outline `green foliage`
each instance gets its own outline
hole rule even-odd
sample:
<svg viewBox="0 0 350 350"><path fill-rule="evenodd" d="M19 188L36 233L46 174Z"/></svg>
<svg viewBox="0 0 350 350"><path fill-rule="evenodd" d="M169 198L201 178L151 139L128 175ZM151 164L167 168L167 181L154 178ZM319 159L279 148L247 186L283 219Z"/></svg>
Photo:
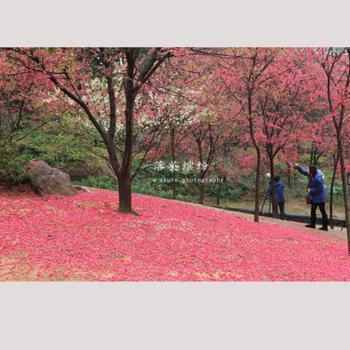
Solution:
<svg viewBox="0 0 350 350"><path fill-rule="evenodd" d="M74 181L74 183L80 185L84 186L97 188L102 189L116 190L117 186L116 182L113 178L105 176L100 176L102 177L89 177L78 181Z"/></svg>
<svg viewBox="0 0 350 350"><path fill-rule="evenodd" d="M16 142L11 139L5 138L0 139L0 180L3 181L13 183L19 183L24 181L25 177L25 171L24 166L28 161L28 157L20 153L18 149Z"/></svg>
<svg viewBox="0 0 350 350"><path fill-rule="evenodd" d="M173 198L173 183L169 182L161 182L165 179L173 179L173 173L167 168L160 171L151 168L147 168L134 179L133 186L133 192L158 196L165 198ZM205 183L205 191L206 197L211 197L215 198L218 194L222 198L233 200L233 201L242 199L246 196L249 196L252 191L253 178L254 174L241 179L240 181L234 181L231 179L227 179L220 187L218 183ZM186 182L186 180L198 177L197 173L187 174L180 172L176 172L176 178L179 182L176 182L176 199L192 202L196 202L198 199L198 188L194 183ZM211 178L216 177L215 173L210 175Z"/></svg>
<svg viewBox="0 0 350 350"><path fill-rule="evenodd" d="M76 138L75 135L69 133L59 132L40 131L32 134L22 143L22 153L28 155L29 158L39 158L44 161L63 170L67 171L75 163L82 162L89 158L88 146L84 140Z"/></svg>
<svg viewBox="0 0 350 350"><path fill-rule="evenodd" d="M73 179L102 175L109 172L105 164L100 159L105 154L105 150L99 137L94 131L90 129L86 132L88 128L83 125L77 116L64 115L59 119L54 119L50 120L46 123L37 125L38 123L34 121L29 121L19 130L10 137L8 133L2 132L0 144L0 180L8 182L13 182L17 183L25 180L25 172L24 165L32 160L41 160L70 174Z"/></svg>
<svg viewBox="0 0 350 350"><path fill-rule="evenodd" d="M28 160L36 159L45 161L50 165L58 168L70 174L72 179L78 179L90 176L98 176L106 174L101 169L103 165L99 158L105 154L105 150L98 136L93 130L89 130L89 134L87 134L85 126L80 122L77 116L64 115L59 119L53 120L44 127L37 129L33 129L33 126L22 129L19 137L24 136L20 143L20 151Z"/></svg>
<svg viewBox="0 0 350 350"><path fill-rule="evenodd" d="M160 188L157 188L151 181L144 178L136 177L134 183L133 181L132 189L133 187L133 192L150 195L155 194L159 189L159 193L162 193L161 197L169 198L170 192L168 193Z"/></svg>
<svg viewBox="0 0 350 350"><path fill-rule="evenodd" d="M239 182L233 181L229 179L221 184L217 183L211 183L207 184L205 189L208 196L224 198L230 200L234 201L241 200L244 196L248 195L251 189L251 185L245 181Z"/></svg>

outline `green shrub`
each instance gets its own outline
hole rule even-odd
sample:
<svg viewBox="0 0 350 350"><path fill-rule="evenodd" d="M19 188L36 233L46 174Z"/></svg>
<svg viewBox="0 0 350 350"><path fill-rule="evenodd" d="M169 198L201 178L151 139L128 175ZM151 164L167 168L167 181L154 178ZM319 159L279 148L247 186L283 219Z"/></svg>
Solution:
<svg viewBox="0 0 350 350"><path fill-rule="evenodd" d="M113 178L105 176L100 176L102 177L89 177L78 181L74 181L74 183L83 186L92 187L102 189L116 190L117 186L116 182Z"/></svg>
<svg viewBox="0 0 350 350"><path fill-rule="evenodd" d="M20 183L25 181L25 170L24 165L31 159L23 155L19 152L17 144L13 141L9 139L2 139L0 142L0 180L11 183Z"/></svg>

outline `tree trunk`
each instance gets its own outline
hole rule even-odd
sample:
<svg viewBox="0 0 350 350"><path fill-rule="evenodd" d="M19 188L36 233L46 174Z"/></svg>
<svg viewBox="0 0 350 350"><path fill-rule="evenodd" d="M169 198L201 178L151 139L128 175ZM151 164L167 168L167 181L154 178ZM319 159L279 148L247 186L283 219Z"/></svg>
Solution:
<svg viewBox="0 0 350 350"><path fill-rule="evenodd" d="M175 129L174 126L171 130L171 149L172 161L174 165L176 160L175 145ZM175 165L174 167L173 174L172 191L172 195L173 199L176 199L177 192L177 188L175 180L176 178Z"/></svg>
<svg viewBox="0 0 350 350"><path fill-rule="evenodd" d="M131 178L130 174L123 174L118 177L119 204L119 212L124 213L132 213L132 207L131 186Z"/></svg>
<svg viewBox="0 0 350 350"><path fill-rule="evenodd" d="M261 151L258 143L255 136L252 107L252 91L251 89L248 93L248 114L249 130L251 139L255 149L257 158L256 159L256 168L255 191L255 201L254 216L254 220L255 222L259 222L259 212L260 210L259 205L260 197L259 199L260 192L259 194L260 188L260 178L261 156Z"/></svg>
<svg viewBox="0 0 350 350"><path fill-rule="evenodd" d="M310 155L309 165L312 166L317 166L317 162L318 158L317 153L317 147L313 144L311 148Z"/></svg>
<svg viewBox="0 0 350 350"><path fill-rule="evenodd" d="M175 178L176 174L174 172L173 176L172 187L172 195L173 199L176 199L177 192Z"/></svg>
<svg viewBox="0 0 350 350"><path fill-rule="evenodd" d="M260 207L259 209L260 203L260 197L259 199L260 191L260 177L261 157L261 152L259 147L255 139L255 137L253 131L253 127L251 119L250 122L250 132L251 136L256 152L256 168L255 189L255 201L254 216L254 220L255 222L259 222L259 217Z"/></svg>
<svg viewBox="0 0 350 350"><path fill-rule="evenodd" d="M132 54L127 56L128 61L127 74L128 79L124 80L124 88L126 99L125 112L124 110L125 120L125 133L124 152L121 170L118 178L119 198L119 211L123 213L132 213L131 177L131 167L133 151L134 131L134 103L135 99L134 80L133 81L135 61Z"/></svg>
<svg viewBox="0 0 350 350"><path fill-rule="evenodd" d="M257 157L256 166L256 170L255 189L255 203L254 216L254 220L255 222L259 222L259 204L260 200L259 196L260 188L260 177L261 157L261 153L259 148L256 148Z"/></svg>
<svg viewBox="0 0 350 350"><path fill-rule="evenodd" d="M205 190L204 192L205 186L205 185L202 181L205 177L207 170L203 170L201 169L199 174L199 178L201 182L198 184L199 196L199 204L204 204ZM203 141L199 136L196 140L197 145L198 149L199 157L200 164L203 164L204 159L202 146L203 148L202 141Z"/></svg>
<svg viewBox="0 0 350 350"><path fill-rule="evenodd" d="M219 206L220 206L221 193L222 189L222 184L223 183L219 182L218 187L218 189L216 197L216 205ZM220 181L221 179L223 180L225 179L220 177Z"/></svg>
<svg viewBox="0 0 350 350"><path fill-rule="evenodd" d="M269 158L270 167L271 181L270 179L271 189L271 195L272 211L272 215L274 218L278 218L278 207L276 199L276 188L274 178L275 174L274 169L274 160L273 155L270 151L268 154Z"/></svg>
<svg viewBox="0 0 350 350"><path fill-rule="evenodd" d="M313 147L310 152L309 164L310 166L314 164L313 157Z"/></svg>
<svg viewBox="0 0 350 350"><path fill-rule="evenodd" d="M337 170L337 168L339 160L339 154L337 151L335 156L335 153L333 156L333 170L331 183L330 190L330 225L332 229L334 228L333 221L333 204L334 190L334 186Z"/></svg>
<svg viewBox="0 0 350 350"><path fill-rule="evenodd" d="M204 188L204 184L202 183L200 184L199 185L199 204L204 204L204 199L205 195Z"/></svg>
<svg viewBox="0 0 350 350"><path fill-rule="evenodd" d="M341 130L337 129L337 134L338 150L341 168L341 174L343 190L344 207L345 213L345 225L347 234L348 248L348 252L350 255L350 225L349 204L349 198L348 187L346 170L345 163L344 149L343 145L343 141L341 133Z"/></svg>

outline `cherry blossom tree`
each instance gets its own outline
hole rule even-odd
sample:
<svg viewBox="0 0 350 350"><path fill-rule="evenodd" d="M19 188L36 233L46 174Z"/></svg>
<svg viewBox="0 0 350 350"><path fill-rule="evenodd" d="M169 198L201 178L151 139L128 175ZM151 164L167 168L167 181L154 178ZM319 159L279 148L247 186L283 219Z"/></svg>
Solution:
<svg viewBox="0 0 350 350"><path fill-rule="evenodd" d="M272 180L275 175L275 159L281 152L285 153L285 157L290 161L295 153L295 145L299 139L305 137L304 116L310 112L315 106L318 99L318 85L315 83L317 79L313 77L309 68L307 57L308 50L298 49L284 49L283 53L278 56L273 64L270 68L271 78L262 85L257 94L258 103L257 110L260 119L256 118L261 134L257 136L261 142L266 153L269 164L269 169ZM278 218L277 204L274 199L275 188L274 181L271 182L272 192L272 199L273 216Z"/></svg>
<svg viewBox="0 0 350 350"><path fill-rule="evenodd" d="M348 118L350 103L350 48L337 49L335 48L323 48L316 51L314 56L321 66L324 73L324 82L325 94L328 105L329 113L328 117L333 121L337 143L337 157L339 157L341 178L342 180L346 228L348 241L348 251L350 255L350 224L348 180L346 166L346 158L344 144L344 125Z"/></svg>
<svg viewBox="0 0 350 350"><path fill-rule="evenodd" d="M119 200L119 212L132 213L131 183L133 173L131 168L134 142L134 128L135 114L139 101L139 97L152 76L167 58L171 57L171 50L159 48L107 48L59 49L36 49L32 48L24 49L19 48L10 50L8 57L31 72L36 72L39 76L47 78L48 88L55 89L62 93L82 110L100 135L105 145L111 166L118 180ZM121 151L116 148L116 141L121 141L123 145ZM118 135L118 126L124 130ZM117 135L122 139L116 140Z"/></svg>
<svg viewBox="0 0 350 350"><path fill-rule="evenodd" d="M227 95L232 101L232 103L240 105L240 114L247 124L250 140L255 150L256 156L255 196L254 221L259 221L260 183L262 156L262 145L259 138L259 116L257 112L258 96L258 92L266 82L277 75L280 75L285 69L281 67L281 71L272 70L271 68L281 49L257 48L247 48L245 49L235 49L233 58L225 58L221 60L221 68L218 72L220 80L226 89Z"/></svg>

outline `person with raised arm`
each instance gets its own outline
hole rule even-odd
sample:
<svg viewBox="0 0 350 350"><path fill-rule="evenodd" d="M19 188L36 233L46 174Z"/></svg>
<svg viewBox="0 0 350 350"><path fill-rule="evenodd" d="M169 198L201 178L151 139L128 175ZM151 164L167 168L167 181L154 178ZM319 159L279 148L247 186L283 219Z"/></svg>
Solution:
<svg viewBox="0 0 350 350"><path fill-rule="evenodd" d="M317 218L316 213L317 208L319 208L322 215L322 226L320 230L328 231L328 218L325 206L327 196L327 192L326 187L324 183L324 174L313 165L309 167L309 171L306 170L299 166L299 164L295 164L294 167L297 170L303 175L308 177L308 182L307 191L311 206L310 222L311 223L305 226L311 228L316 228L316 222Z"/></svg>

